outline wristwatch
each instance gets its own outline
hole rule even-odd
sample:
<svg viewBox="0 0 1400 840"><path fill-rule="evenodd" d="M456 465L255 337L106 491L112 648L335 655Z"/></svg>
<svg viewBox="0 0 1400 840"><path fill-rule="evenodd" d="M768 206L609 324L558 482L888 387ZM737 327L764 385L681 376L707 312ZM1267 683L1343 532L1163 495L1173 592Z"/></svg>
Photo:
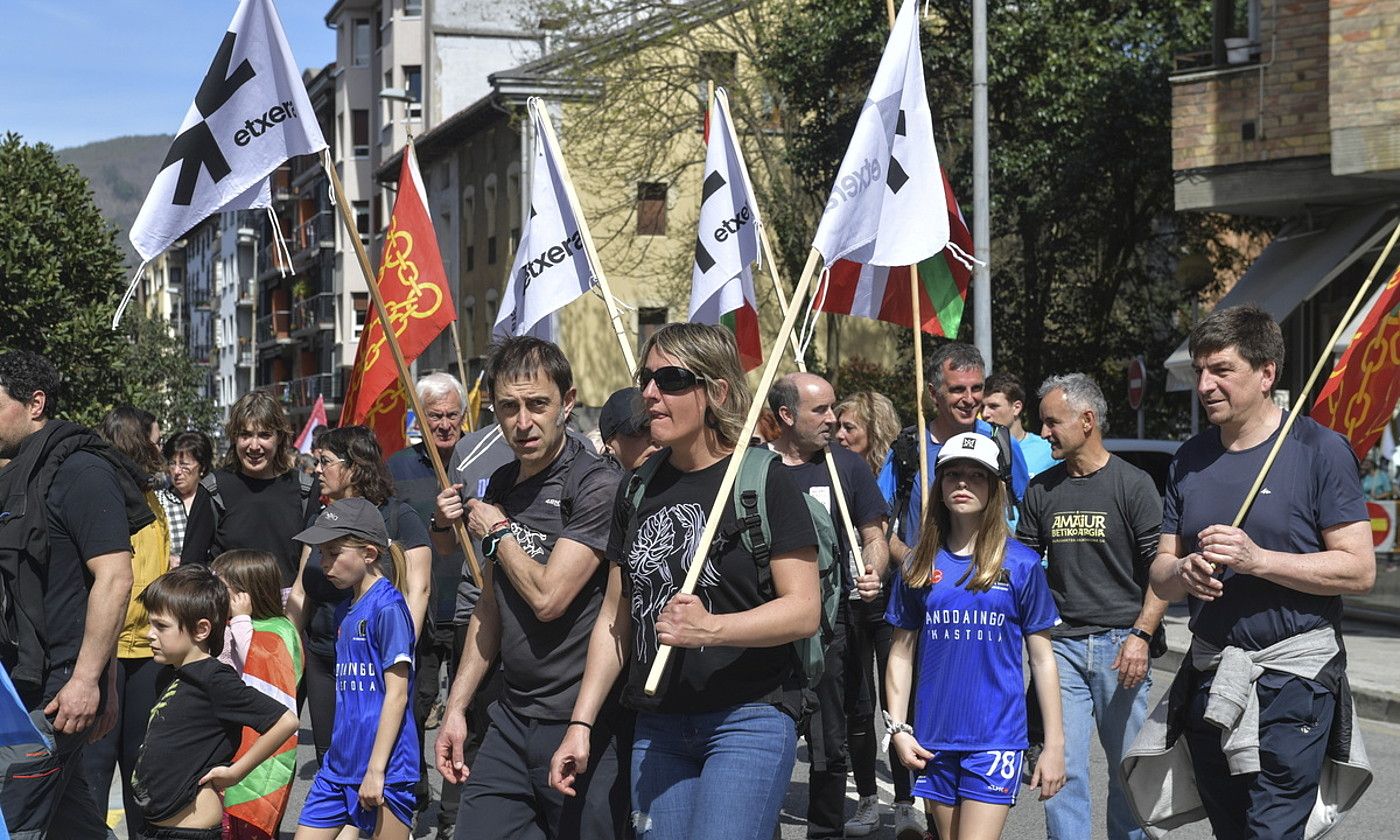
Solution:
<svg viewBox="0 0 1400 840"><path fill-rule="evenodd" d="M1150 646L1154 635L1138 627L1134 626L1128 630L1130 634L1142 640Z"/></svg>
<svg viewBox="0 0 1400 840"><path fill-rule="evenodd" d="M482 546L483 554L489 559L494 560L500 544L501 540L508 536L512 536L513 532L509 524L505 524L495 530L482 539Z"/></svg>

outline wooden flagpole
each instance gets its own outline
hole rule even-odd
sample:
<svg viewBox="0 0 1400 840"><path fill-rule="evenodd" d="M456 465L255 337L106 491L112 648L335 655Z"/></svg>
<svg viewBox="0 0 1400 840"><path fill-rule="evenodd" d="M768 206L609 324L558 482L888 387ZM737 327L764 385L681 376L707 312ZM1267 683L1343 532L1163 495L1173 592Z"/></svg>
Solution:
<svg viewBox="0 0 1400 840"><path fill-rule="evenodd" d="M1333 349L1368 296L1375 279L1400 237L1400 222L1399 220L1386 245L1326 344L1276 438L1261 469L1241 505L1232 523L1235 528L1240 527L1262 486L1275 460L1321 373L1333 355Z"/></svg>
<svg viewBox="0 0 1400 840"><path fill-rule="evenodd" d="M402 353L367 253L356 226L354 215L328 149L322 152L322 164L330 180L347 237L352 244L364 276L402 385L413 409L420 432L439 484L440 489L448 489L451 485L436 447L432 442L432 436L407 364ZM454 532L463 550L474 579L480 586L483 582L482 570L475 555L470 537L462 520L458 519L454 524Z"/></svg>
<svg viewBox="0 0 1400 840"><path fill-rule="evenodd" d="M802 303L821 258L816 250L812 249L794 292L772 350L766 357L762 376L749 411L737 442L737 447L719 486L711 512L721 511L730 499L743 459L743 449L755 430L768 392L774 380L778 366L784 355L776 350L791 336L802 307ZM706 564L706 559L722 518L713 512L707 519L680 592L686 594L693 593ZM654 695L657 691L671 654L672 647L664 644L659 647L644 687L646 695Z"/></svg>
<svg viewBox="0 0 1400 840"><path fill-rule="evenodd" d="M931 483L928 471L928 435L924 407L925 377L923 360L921 304L919 293L919 274L917 265L909 266L915 376L915 394L920 470L920 480L926 488ZM885 0L889 27L893 30L896 20L896 9L893 0ZM920 496L921 501L920 520L927 514L929 492L925 489Z"/></svg>
<svg viewBox="0 0 1400 840"><path fill-rule="evenodd" d="M627 366L629 380L637 369L637 362L624 326L621 313L611 291L584 215L573 186L564 157L553 128L552 122L542 103L535 100L529 107L539 110L540 117L535 123L546 135L552 146L559 152L558 161L565 191L578 224L586 255L591 266ZM538 172L532 177L541 177Z"/></svg>

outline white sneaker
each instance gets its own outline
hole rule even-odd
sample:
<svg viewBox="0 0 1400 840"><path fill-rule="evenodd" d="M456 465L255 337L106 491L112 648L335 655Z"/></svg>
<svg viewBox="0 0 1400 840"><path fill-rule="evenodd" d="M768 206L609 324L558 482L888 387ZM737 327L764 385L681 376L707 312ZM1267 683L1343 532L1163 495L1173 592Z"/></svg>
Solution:
<svg viewBox="0 0 1400 840"><path fill-rule="evenodd" d="M896 840L923 840L927 827L927 821L925 815L912 803L896 803L894 807L894 823Z"/></svg>
<svg viewBox="0 0 1400 840"><path fill-rule="evenodd" d="M880 819L878 796L873 795L860 798L854 816L844 824L844 833L846 837L865 837L871 834L879 827Z"/></svg>

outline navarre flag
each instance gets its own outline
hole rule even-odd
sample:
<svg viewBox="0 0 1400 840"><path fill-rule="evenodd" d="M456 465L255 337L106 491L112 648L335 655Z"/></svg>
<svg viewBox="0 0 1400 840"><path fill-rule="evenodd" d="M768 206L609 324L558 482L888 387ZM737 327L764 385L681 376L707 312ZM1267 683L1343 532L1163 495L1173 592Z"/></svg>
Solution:
<svg viewBox="0 0 1400 840"><path fill-rule="evenodd" d="M297 739L295 733L278 747L276 753L254 769L241 782L224 790L224 805L230 828L225 836L243 840L277 837L279 826L288 804L295 767ZM297 714L297 687L303 672L303 659L299 634L288 619L280 616L266 619L252 619L253 631L241 678L245 683L280 702L293 714ZM242 757L258 739L259 732L245 727L236 757Z"/></svg>
<svg viewBox="0 0 1400 840"><path fill-rule="evenodd" d="M305 425L295 441L295 446L299 452L305 454L311 451L316 429L329 425L324 403L324 395L318 394L316 401Z"/></svg>
<svg viewBox="0 0 1400 840"><path fill-rule="evenodd" d="M268 205L266 178L292 156L316 153L327 147L272 0L242 0L184 119L129 233L130 240L144 261L150 261L205 218L225 208L241 209ZM130 295L130 289L112 322L115 326Z"/></svg>
<svg viewBox="0 0 1400 840"><path fill-rule="evenodd" d="M575 200L567 168L557 143L549 117L541 100L533 97L528 106L534 131L533 168L531 178L530 216L525 223L492 334L501 337L525 335L544 337L549 328L548 316L572 302L589 290L597 273L585 246L582 213Z"/></svg>
<svg viewBox="0 0 1400 840"><path fill-rule="evenodd" d="M760 254L758 228L761 222L747 170L732 124L724 89L716 89L707 121L710 130L702 190L702 199L692 275L689 321L698 323L723 324L734 332L745 371L762 364L762 350L752 269Z"/></svg>
<svg viewBox="0 0 1400 840"><path fill-rule="evenodd" d="M949 225L949 243L942 252L921 261L917 267L919 277L921 329L933 335L953 338L957 336L972 272L973 241L944 170L942 180ZM850 260L837 260L820 281L815 294L818 310L833 314L845 314L880 320L912 328L913 321L910 297L909 266L889 267L857 263Z"/></svg>
<svg viewBox="0 0 1400 840"><path fill-rule="evenodd" d="M1380 292L1320 393L1310 413L1313 419L1347 437L1358 458L1364 458L1375 445L1390 420L1400 394L1400 366L1395 361L1392 350L1400 339L1400 271L1396 271Z"/></svg>
<svg viewBox="0 0 1400 840"><path fill-rule="evenodd" d="M841 258L863 265L898 267L918 264L943 250L950 232L922 66L917 0L905 0L894 25L817 230L813 245L828 267Z"/></svg>
<svg viewBox="0 0 1400 840"><path fill-rule="evenodd" d="M406 364L412 362L457 317L425 198L426 193L412 144L405 146L398 190L376 282L384 301L388 317ZM365 424L374 429L385 457L407 446L404 421L409 402L400 382L381 318L372 312L361 335L339 425Z"/></svg>

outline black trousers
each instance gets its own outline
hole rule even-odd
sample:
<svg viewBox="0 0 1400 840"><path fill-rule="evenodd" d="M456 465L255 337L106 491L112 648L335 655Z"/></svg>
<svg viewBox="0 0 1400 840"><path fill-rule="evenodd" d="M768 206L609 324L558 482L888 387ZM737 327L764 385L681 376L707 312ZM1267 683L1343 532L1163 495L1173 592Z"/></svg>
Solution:
<svg viewBox="0 0 1400 840"><path fill-rule="evenodd" d="M99 809L105 813L114 772L120 766L126 825L130 836L139 836L146 824L131 785L131 777L141 746L145 739L151 711L156 701L156 683L163 666L150 657L118 658L116 662L116 696L108 699L108 703L118 703L118 720L113 729L100 740L87 746L82 753L86 776Z"/></svg>
<svg viewBox="0 0 1400 840"><path fill-rule="evenodd" d="M625 835L630 806L630 762L633 714L613 704L606 706L593 727L589 771L576 783L577 797L566 797L548 785L549 763L564 736L568 722L532 719L516 713L499 701L490 708L491 725L470 769L471 773L464 786L453 840L614 840Z"/></svg>
<svg viewBox="0 0 1400 840"><path fill-rule="evenodd" d="M313 740L318 766L322 761L331 744L336 705L335 658L333 651L327 656L308 649L304 652L304 683L306 703L309 707Z"/></svg>
<svg viewBox="0 0 1400 840"><path fill-rule="evenodd" d="M1184 736L1188 741L1198 788L1216 839L1223 840L1266 837L1275 840L1301 839L1315 799L1336 707L1335 697L1318 682L1267 671L1255 686L1259 700L1259 773L1231 776L1220 743L1220 729L1202 719L1211 682L1208 675L1193 695Z"/></svg>
<svg viewBox="0 0 1400 840"><path fill-rule="evenodd" d="M851 615L848 602L842 600L833 638L826 651L824 673L815 687L817 705L807 722L805 735L808 743L810 763L807 838L834 838L843 836L848 762L846 743L846 713L845 709L847 642L850 630Z"/></svg>
<svg viewBox="0 0 1400 840"><path fill-rule="evenodd" d="M878 685L881 707L888 707L885 678L892 637L892 627L884 618L886 599L882 598L874 603L851 602L852 620L847 642L846 677L846 707L848 723L847 745L858 795L864 797L877 795L877 775L876 760L878 737L874 719L876 690ZM912 803L912 778L891 746L888 757L896 802Z"/></svg>

